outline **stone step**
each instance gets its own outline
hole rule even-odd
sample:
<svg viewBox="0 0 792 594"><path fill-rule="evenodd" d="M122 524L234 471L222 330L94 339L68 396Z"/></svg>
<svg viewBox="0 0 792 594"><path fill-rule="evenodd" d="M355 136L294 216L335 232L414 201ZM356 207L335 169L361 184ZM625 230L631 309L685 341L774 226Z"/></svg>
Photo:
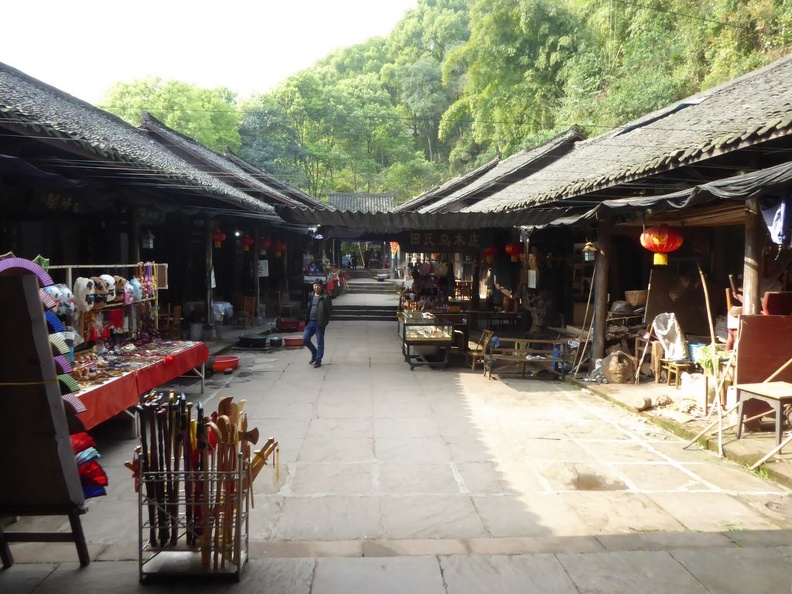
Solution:
<svg viewBox="0 0 792 594"><path fill-rule="evenodd" d="M396 322L396 307L392 306L360 305L334 305L332 320L355 320Z"/></svg>

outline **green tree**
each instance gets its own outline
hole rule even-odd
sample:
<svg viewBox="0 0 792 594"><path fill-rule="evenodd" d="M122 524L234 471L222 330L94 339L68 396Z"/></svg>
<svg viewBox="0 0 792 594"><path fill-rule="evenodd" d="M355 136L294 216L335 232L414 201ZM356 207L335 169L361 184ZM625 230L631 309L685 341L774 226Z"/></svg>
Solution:
<svg viewBox="0 0 792 594"><path fill-rule="evenodd" d="M227 148L237 151L241 144L238 128L241 116L235 104L236 94L226 88L205 89L186 83L175 81L166 81L159 78L150 78L129 83L116 83L108 90L99 106L103 109L117 115L134 126L141 124L143 112L148 112L171 128L190 137L213 150L220 152Z"/></svg>
<svg viewBox="0 0 792 594"><path fill-rule="evenodd" d="M298 142L296 133L287 114L272 98L266 95L260 95L250 99L241 106L242 120L239 128L241 144L240 157L266 172L297 187L308 187L307 178L300 164L303 160L303 151Z"/></svg>
<svg viewBox="0 0 792 594"><path fill-rule="evenodd" d="M444 74L449 77L460 71L464 72L465 81L464 92L452 108L452 114L470 114L473 120L472 135L477 142L496 145L502 154L508 154L523 147L526 138L538 131L555 128L555 116L563 95L563 82L560 76L565 65L577 52L577 32L580 22L558 2L547 0L477 0L472 7L470 17L470 37L466 44L449 52L444 63ZM446 127L453 128L453 122L447 122Z"/></svg>

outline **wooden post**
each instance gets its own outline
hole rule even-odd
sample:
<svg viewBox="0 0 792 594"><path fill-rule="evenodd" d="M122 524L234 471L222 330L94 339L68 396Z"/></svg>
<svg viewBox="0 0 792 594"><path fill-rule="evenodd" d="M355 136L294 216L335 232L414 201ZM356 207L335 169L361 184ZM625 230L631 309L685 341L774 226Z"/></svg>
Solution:
<svg viewBox="0 0 792 594"><path fill-rule="evenodd" d="M762 215L760 214L758 201L757 197L746 201L745 220L745 245L743 279L743 315L751 315L760 313L760 305L759 284L762 273L762 248L766 230Z"/></svg>
<svg viewBox="0 0 792 594"><path fill-rule="evenodd" d="M258 318L260 306L260 281L259 272L260 246L261 236L258 226L254 232L254 240L252 264L253 284L253 294L255 303L254 314L254 318Z"/></svg>
<svg viewBox="0 0 792 594"><path fill-rule="evenodd" d="M131 262L137 262L141 261L140 230L140 207L135 207L131 209L130 216L130 235L129 239L130 247L130 256Z"/></svg>
<svg viewBox="0 0 792 594"><path fill-rule="evenodd" d="M612 222L606 219L598 222L597 257L595 262L594 283L594 312L592 334L592 357L591 364L605 356L605 339L607 327L608 305L608 286L610 257L612 249Z"/></svg>
<svg viewBox="0 0 792 594"><path fill-rule="evenodd" d="M205 259L206 263L205 278L205 326L206 334L213 338L215 336L214 331L213 294L212 283L213 253L213 246L212 235L215 229L215 225L212 220L207 218L205 224Z"/></svg>

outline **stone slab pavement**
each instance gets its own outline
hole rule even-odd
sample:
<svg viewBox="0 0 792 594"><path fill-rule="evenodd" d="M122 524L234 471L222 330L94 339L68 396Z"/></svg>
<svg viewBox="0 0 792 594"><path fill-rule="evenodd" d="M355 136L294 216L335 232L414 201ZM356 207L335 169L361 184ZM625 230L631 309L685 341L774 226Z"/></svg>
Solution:
<svg viewBox="0 0 792 594"><path fill-rule="evenodd" d="M240 350L241 366L234 374L210 376L202 395L192 380L176 380L171 386L213 410L221 396L244 400L251 426L278 439L282 453L278 481L272 468L266 467L254 482L255 508L250 511L250 557L238 584L215 579L211 572L174 580L152 578L145 586L138 582L138 507L130 473L124 466L137 442L124 420L109 422L94 433L111 483L106 497L93 499L83 521L93 563L79 569L73 544L22 543L10 545L17 564L0 572L0 593L167 592L272 592L316 594L350 592L455 594L505 592L615 593L656 592L715 593L792 592L792 501L790 488L698 447L683 449L684 440L632 411L576 384L530 380L489 380L456 360L448 369L410 368L403 360L396 324L337 320L329 326L323 367L309 367L306 349ZM67 529L64 517L21 518L12 529Z"/></svg>

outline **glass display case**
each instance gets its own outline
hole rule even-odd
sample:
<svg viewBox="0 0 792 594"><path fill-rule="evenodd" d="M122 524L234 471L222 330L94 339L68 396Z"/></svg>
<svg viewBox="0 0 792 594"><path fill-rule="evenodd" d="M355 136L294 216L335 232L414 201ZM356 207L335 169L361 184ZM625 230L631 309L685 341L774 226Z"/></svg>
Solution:
<svg viewBox="0 0 792 594"><path fill-rule="evenodd" d="M434 314L427 312L411 312L403 311L398 314L398 324L402 342L402 351L406 361L410 364L411 369L418 365L427 365L435 367L444 367L448 364L449 351L454 341L454 329L452 324L441 321Z"/></svg>

